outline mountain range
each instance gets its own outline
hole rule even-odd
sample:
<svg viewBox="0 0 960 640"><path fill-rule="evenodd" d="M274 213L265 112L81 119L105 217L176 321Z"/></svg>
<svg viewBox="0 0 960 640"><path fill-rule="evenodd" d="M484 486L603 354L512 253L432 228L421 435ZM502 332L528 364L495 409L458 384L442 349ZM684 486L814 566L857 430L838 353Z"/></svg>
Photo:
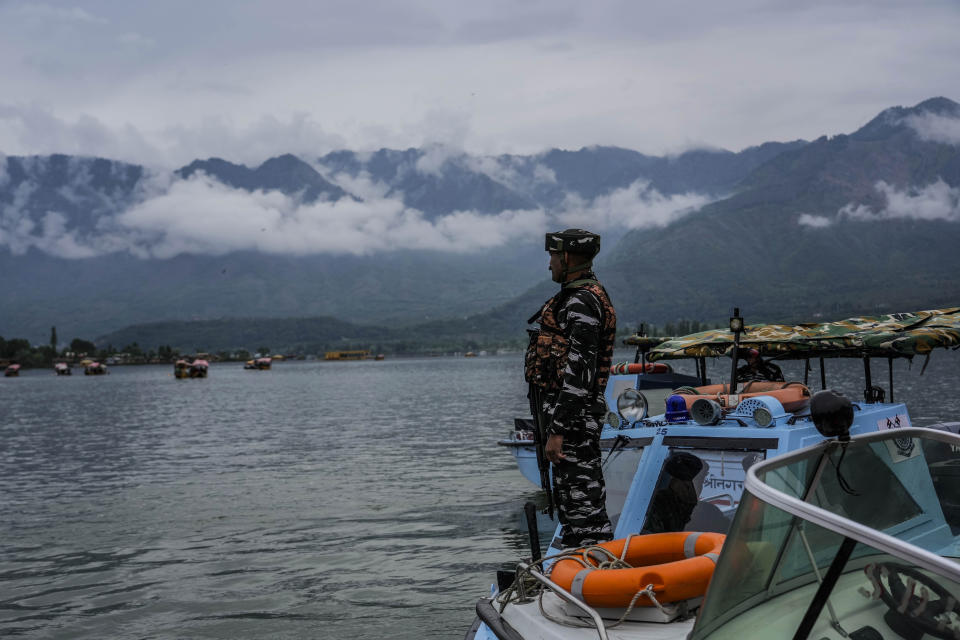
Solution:
<svg viewBox="0 0 960 640"><path fill-rule="evenodd" d="M481 343L523 334L523 321L554 288L547 280L541 233L550 227L585 226L602 231L605 245L596 269L610 291L623 326L682 319L721 320L736 305L753 321L810 319L817 316L948 306L960 300L957 245L960 225L960 104L938 97L908 108L889 108L855 132L810 141L769 142L737 152L699 149L664 158L610 146L530 155L477 156L446 147L363 152L344 150L313 158L280 155L252 168L217 158L198 160L172 172L103 159L68 156L0 157L0 335L43 342L54 324L65 338L100 336L117 344L137 332L111 333L132 324L169 323L166 343L195 348L186 322L243 318L330 317L345 340L369 335L369 327L388 327L391 341L416 336L418 343L467 336Z"/></svg>

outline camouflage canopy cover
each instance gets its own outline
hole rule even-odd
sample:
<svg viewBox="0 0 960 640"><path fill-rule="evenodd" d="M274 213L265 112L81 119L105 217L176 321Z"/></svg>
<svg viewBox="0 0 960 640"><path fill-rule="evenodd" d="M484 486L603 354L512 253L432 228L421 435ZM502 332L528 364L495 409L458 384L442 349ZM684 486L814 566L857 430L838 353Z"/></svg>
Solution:
<svg viewBox="0 0 960 640"><path fill-rule="evenodd" d="M855 317L840 321L822 323L749 325L741 335L740 348L755 348L764 356L779 359L798 359L818 357L910 357L929 354L935 347L960 347L960 307L944 309L882 315ZM733 335L728 329L714 329L668 340L651 349L647 355L649 361L687 358L729 356L733 346Z"/></svg>

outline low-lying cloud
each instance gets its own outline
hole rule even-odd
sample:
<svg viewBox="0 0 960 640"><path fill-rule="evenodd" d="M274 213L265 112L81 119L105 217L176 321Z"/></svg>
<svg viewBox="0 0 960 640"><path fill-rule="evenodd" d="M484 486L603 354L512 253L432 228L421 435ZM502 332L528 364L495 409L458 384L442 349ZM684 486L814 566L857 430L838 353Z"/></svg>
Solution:
<svg viewBox="0 0 960 640"><path fill-rule="evenodd" d="M8 192L8 200L0 203L0 245L19 255L33 248L59 257L77 259L124 251L141 258L168 259L181 254L220 255L240 250L289 255L364 255L404 249L467 253L509 245L512 241L534 241L549 229L576 226L599 231L664 226L706 204L711 199L699 194L664 196L643 180L591 200L569 194L559 207L506 210L495 214L463 210L432 217L404 204L402 197L364 171L352 176L344 173L330 175L322 166L314 164L351 195L335 201L304 202L298 193L233 188L200 171L183 180L168 172L147 172L130 192L102 192L91 187L90 160L72 157L67 164L68 181L56 190L61 206L44 199L41 184L50 168L47 157L19 158L28 178ZM557 184L552 172L530 165L474 160L477 169L505 184ZM437 156L426 163L439 168L450 150L437 147ZM0 184L9 180L5 162L1 162Z"/></svg>
<svg viewBox="0 0 960 640"><path fill-rule="evenodd" d="M953 117L927 112L916 115L912 115L905 118L905 123L913 129L921 139L945 144L960 145L960 118Z"/></svg>
<svg viewBox="0 0 960 640"><path fill-rule="evenodd" d="M833 225L833 219L828 217L804 213L799 216L797 223L802 226L807 226L813 228L823 228Z"/></svg>
<svg viewBox="0 0 960 640"><path fill-rule="evenodd" d="M363 255L385 250L416 249L460 252L478 250L504 244L512 237L535 236L545 226L545 215L539 211L507 211L491 216L465 211L455 212L432 221L426 220L421 212L404 206L399 199L383 198L359 202L349 197L338 201L301 204L295 199L276 191L245 191L228 187L203 175L199 174L173 184L167 193L142 203L117 216L121 227L149 236L149 252L152 257L167 258L183 253L219 254L241 250L302 255L319 253Z"/></svg>
<svg viewBox="0 0 960 640"><path fill-rule="evenodd" d="M351 198L305 204L278 191L248 191L228 187L199 172L188 179L175 181L163 192L138 203L119 214L98 219L96 232L82 235L75 229L68 229L66 216L55 212L45 213L39 222L23 213L23 202L16 202L0 210L0 243L19 255L32 248L65 258L84 258L123 250L144 258L167 259L183 253L217 255L244 250L293 255L323 254L340 255L361 255L400 249L470 252L500 246L519 238L535 239L547 226L547 215L541 210L504 211L492 216L462 210L428 221L420 211L405 206L399 199L376 197L361 202ZM23 188L25 201L31 189Z"/></svg>
<svg viewBox="0 0 960 640"><path fill-rule="evenodd" d="M685 215L692 213L711 201L710 197L700 194L690 193L667 196L650 187L649 181L639 180L627 187L615 190L609 194L598 197L588 202L577 196L568 196L564 206L564 211L557 216L557 220L568 226L599 228L603 229L614 227L633 229L655 227L662 227Z"/></svg>
<svg viewBox="0 0 960 640"><path fill-rule="evenodd" d="M952 187L940 178L937 181L921 188L900 189L883 181L879 181L873 186L885 199L885 206L876 211L868 205L850 203L839 210L838 215L852 220L863 221L888 220L892 219L939 220L954 222L960 222L960 188Z"/></svg>

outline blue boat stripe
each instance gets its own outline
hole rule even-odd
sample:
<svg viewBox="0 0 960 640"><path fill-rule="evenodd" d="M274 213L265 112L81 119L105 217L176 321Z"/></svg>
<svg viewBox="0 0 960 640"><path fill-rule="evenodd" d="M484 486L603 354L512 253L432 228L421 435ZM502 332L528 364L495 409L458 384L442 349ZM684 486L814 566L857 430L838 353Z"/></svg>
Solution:
<svg viewBox="0 0 960 640"><path fill-rule="evenodd" d="M594 570L593 568L585 568L577 573L572 582L570 591L579 600L583 601L583 592L582 594L583 583L588 574Z"/></svg>
<svg viewBox="0 0 960 640"><path fill-rule="evenodd" d="M710 559L716 564L718 560L719 554L715 553L708 553L703 556Z"/></svg>
<svg viewBox="0 0 960 640"><path fill-rule="evenodd" d="M684 554L686 558L691 558L696 555L695 548L696 543L698 539L702 534L702 532L698 532L690 535L685 539L684 546Z"/></svg>

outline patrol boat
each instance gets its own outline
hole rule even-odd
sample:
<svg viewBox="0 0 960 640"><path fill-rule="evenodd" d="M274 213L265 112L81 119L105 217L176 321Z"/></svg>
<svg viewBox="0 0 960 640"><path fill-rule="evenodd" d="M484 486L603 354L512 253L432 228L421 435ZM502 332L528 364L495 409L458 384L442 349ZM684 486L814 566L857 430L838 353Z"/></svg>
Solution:
<svg viewBox="0 0 960 640"><path fill-rule="evenodd" d="M906 406L893 400L892 365L888 391L873 382L870 359L928 356L934 348L960 346L960 309L945 309L795 326L771 325L745 327L735 313L730 331L703 332L660 344L648 353L649 361L722 356L746 347L780 359L821 359L821 385L827 387L822 359L842 357L863 359L865 379L863 401L851 402L849 421L839 435L851 442L828 439L798 395L810 397L809 388L799 381L756 393L733 387L679 389L667 399L665 412L647 418L642 392L629 390L630 403L620 403L620 416L641 415L624 421L605 452L604 468L615 541L584 550L561 550L558 530L542 558L532 503L526 508L531 531L531 556L513 572L500 572L490 598L481 598L468 639L605 638L753 637L776 620L779 631L766 637L866 638L927 637L906 632L916 626L940 630L928 637L960 638L960 612L951 596L960 596L960 567L942 558L960 556L960 436L912 428ZM886 609L876 598L900 610L878 624ZM675 589L687 579L701 586L692 592ZM866 584L869 598L852 596ZM713 572L718 547L724 549Z"/></svg>

